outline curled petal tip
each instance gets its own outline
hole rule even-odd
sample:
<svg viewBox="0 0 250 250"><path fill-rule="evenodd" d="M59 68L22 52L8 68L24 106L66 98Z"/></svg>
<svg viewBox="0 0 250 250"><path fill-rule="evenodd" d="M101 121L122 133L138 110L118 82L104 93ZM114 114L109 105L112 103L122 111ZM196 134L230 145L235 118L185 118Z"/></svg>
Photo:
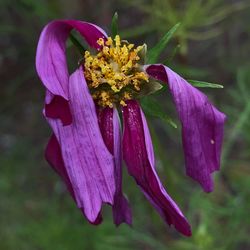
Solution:
<svg viewBox="0 0 250 250"><path fill-rule="evenodd" d="M55 95L52 100L49 104L45 104L45 115L50 118L56 119L60 119L61 120L63 125L66 126L71 124L72 122L72 116L70 110L68 101L63 98L64 97L59 96Z"/></svg>
<svg viewBox="0 0 250 250"><path fill-rule="evenodd" d="M87 219L89 222L91 224L96 226L99 225L103 222L103 218L100 212L95 219L91 221L87 218ZM84 215L84 211L82 211L83 213Z"/></svg>
<svg viewBox="0 0 250 250"><path fill-rule="evenodd" d="M76 29L86 40L89 45L95 48L100 48L96 41L101 37L106 37L105 33L102 29L95 25L90 23L74 20L55 20L46 25L41 34L39 40L37 48L36 57L36 69L39 76L44 85L52 94L62 96L65 100L69 100L69 74L67 65L66 54L66 41L72 29Z"/></svg>
<svg viewBox="0 0 250 250"><path fill-rule="evenodd" d="M119 224L125 223L129 225L130 226L132 226L132 213L129 205L127 199L123 196L118 198L120 199L116 201L113 207L113 216L114 222L117 227L121 225Z"/></svg>
<svg viewBox="0 0 250 250"><path fill-rule="evenodd" d="M223 128L226 116L212 105L205 95L191 85L185 80L166 66L159 64L145 66L145 69L149 75L168 84L171 93L180 119L182 126L182 137L185 159L186 171L188 175L201 184L205 192L211 192L213 189L213 183L211 175L214 171L219 170L220 164L220 158L223 139Z"/></svg>
<svg viewBox="0 0 250 250"><path fill-rule="evenodd" d="M145 196L169 225L173 224L178 231L188 236L190 235L190 227L186 219L177 205L164 188L157 174L154 166L155 162L152 143L149 131L145 117L137 102L135 101L129 101L125 107L123 107L124 132L123 139L123 152L125 161L128 168L129 174L133 176L141 189Z"/></svg>

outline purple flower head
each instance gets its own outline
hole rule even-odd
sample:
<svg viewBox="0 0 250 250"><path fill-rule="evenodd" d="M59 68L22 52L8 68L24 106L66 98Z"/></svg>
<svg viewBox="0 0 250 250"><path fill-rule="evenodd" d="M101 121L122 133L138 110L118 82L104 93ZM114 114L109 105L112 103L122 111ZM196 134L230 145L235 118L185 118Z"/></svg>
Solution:
<svg viewBox="0 0 250 250"><path fill-rule="evenodd" d="M225 115L219 111L208 101L207 97L170 69L162 64L146 65L141 65L144 46L137 47L122 40L117 36L113 39L107 36L101 28L89 23L73 20L60 20L49 23L42 31L38 45L36 59L36 67L38 74L46 89L45 105L43 113L53 131L45 152L46 159L64 181L72 197L89 222L93 224L99 224L102 220L101 210L103 202L112 205L114 222L117 225L124 222L128 224L132 223L131 212L128 202L122 191L122 159L124 159L129 173L133 177L145 196L169 225L173 224L178 231L187 236L191 236L191 229L188 222L177 205L164 188L156 172L154 155L152 143L146 119L139 103L139 97L152 87L152 77L166 83L172 95L182 126L182 134L187 174L200 183L206 192L212 191L214 185L210 174L219 169ZM85 52L83 64L69 76L66 59L66 41L73 29L77 30L93 50ZM123 121L123 132L121 126L117 108L122 111Z"/></svg>

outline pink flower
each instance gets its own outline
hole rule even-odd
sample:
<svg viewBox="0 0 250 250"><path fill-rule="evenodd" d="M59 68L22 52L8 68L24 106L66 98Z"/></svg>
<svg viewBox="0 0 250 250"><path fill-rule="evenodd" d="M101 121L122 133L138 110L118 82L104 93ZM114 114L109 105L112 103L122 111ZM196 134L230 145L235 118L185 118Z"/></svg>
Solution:
<svg viewBox="0 0 250 250"><path fill-rule="evenodd" d="M133 176L145 196L169 225L173 224L178 231L187 236L191 236L191 228L183 214L162 185L156 173L154 155L151 139L145 116L139 104L137 96L145 85L150 84L149 77L155 78L164 82L168 85L178 112L182 126L183 144L185 155L187 174L199 182L207 193L212 191L213 183L210 174L219 169L225 115L219 111L208 101L207 97L166 66L159 64L140 67L138 63L140 48L133 49L133 45L122 44L117 36L113 47L113 42L101 28L89 23L73 20L60 20L49 23L43 30L39 40L36 58L36 66L38 74L46 89L44 115L53 130L53 134L49 141L45 155L47 160L62 178L76 203L88 220L94 224L98 224L102 221L101 210L103 202L112 205L114 221L117 225L123 222L131 224L131 213L128 203L122 191L122 155L126 163L129 174ZM70 75L67 68L65 43L72 29L77 30L92 48L96 50L97 55L92 55L88 52L85 53L85 63ZM123 119L123 139L120 123L117 108L121 108Z"/></svg>

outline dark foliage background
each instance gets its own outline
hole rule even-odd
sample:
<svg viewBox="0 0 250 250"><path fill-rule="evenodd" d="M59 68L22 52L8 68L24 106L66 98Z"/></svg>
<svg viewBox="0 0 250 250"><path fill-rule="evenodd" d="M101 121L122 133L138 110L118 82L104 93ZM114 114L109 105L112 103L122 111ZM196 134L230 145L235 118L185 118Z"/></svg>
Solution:
<svg viewBox="0 0 250 250"><path fill-rule="evenodd" d="M52 250L62 250L95 249L100 250L125 249L218 250L250 250L250 221L249 217L250 205L250 69L249 57L250 53L250 0L186 0L129 0L125 1L85 0L43 0L39 1L27 0L0 0L0 72L1 76L0 107L0 250ZM192 224L193 230L193 238L185 238L166 226L140 193L134 181L125 174L124 187L131 201L134 217L134 228L123 225L117 228L112 224L110 208L104 208L105 220L101 226L95 227L88 224L75 206L58 177L44 160L43 153L50 131L41 114L43 104L44 90L35 72L34 61L36 46L42 27L50 20L58 18L72 18L94 22L109 31L112 16L115 11L119 11L119 29L123 38L139 44L145 41L151 48L167 30L180 21L181 26L160 59L188 79L195 79L221 83L225 89L202 89L218 107L228 115L222 160L222 170L215 175L216 182L215 191L210 194L203 193L198 185L184 175L184 171L180 132L158 118L148 117L154 141L157 158L158 171L169 192L178 202ZM157 97L163 109L177 121L176 114L169 95L165 93ZM173 50L179 45L179 49L173 59Z"/></svg>

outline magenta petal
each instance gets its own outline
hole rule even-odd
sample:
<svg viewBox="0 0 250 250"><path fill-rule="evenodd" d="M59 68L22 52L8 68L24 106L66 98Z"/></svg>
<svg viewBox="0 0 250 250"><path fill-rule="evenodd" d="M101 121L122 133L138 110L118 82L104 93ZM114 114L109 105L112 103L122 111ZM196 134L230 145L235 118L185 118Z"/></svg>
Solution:
<svg viewBox="0 0 250 250"><path fill-rule="evenodd" d="M75 73L72 74L69 80L69 101L72 118L72 124L64 127L60 120L48 118L47 119L55 134L61 148L64 164L74 191L76 201L79 208L83 208L85 214L89 221L94 222L97 218L103 202L113 204L115 189L114 164L113 156L110 153L104 144L98 123L94 103L87 86L82 69L78 69Z"/></svg>
<svg viewBox="0 0 250 250"><path fill-rule="evenodd" d="M114 200L113 210L113 214L114 222L117 226L124 222L130 225L132 224L132 216L130 207L127 200L124 196L122 192L122 168L121 145L121 131L119 118L118 113L116 109L107 108L103 109L97 107L99 124L104 141L111 154L114 156L115 167L116 189Z"/></svg>
<svg viewBox="0 0 250 250"><path fill-rule="evenodd" d="M46 148L45 153L45 158L48 162L53 168L62 178L66 185L69 191L73 198L74 199L75 199L74 194L74 192L64 164L61 152L60 146L54 134L53 134L50 139Z"/></svg>
<svg viewBox="0 0 250 250"><path fill-rule="evenodd" d="M68 37L71 30L75 29L85 38L89 45L95 48L99 48L99 45L95 42L102 37L106 37L106 34L98 27L92 24L75 20L57 20L49 23L43 30L40 37L38 44L36 58L36 68L39 76L41 80L45 86L52 94L60 96L67 100L69 96L68 90L69 88L68 84L69 76L66 59L66 41Z"/></svg>
<svg viewBox="0 0 250 250"><path fill-rule="evenodd" d="M69 125L71 124L72 120L72 116L70 110L68 101L63 98L64 97L58 96L56 95L49 104L45 104L45 115L50 118L58 119L62 119L61 120L64 126Z"/></svg>
<svg viewBox="0 0 250 250"><path fill-rule="evenodd" d="M102 223L103 219L101 213L102 212L100 212L97 217L95 221L94 222L90 222L89 220L89 222L94 225L98 225ZM85 211L82 211L84 215L85 215L84 212Z"/></svg>
<svg viewBox="0 0 250 250"><path fill-rule="evenodd" d="M150 135L144 115L136 101L129 101L126 107L123 108L124 128L123 143L123 152L125 161L127 165L129 174L133 176L145 195L169 225L173 224L178 231L187 236L191 236L191 231L190 226L182 213L176 204L168 194L162 185L158 177L154 167L154 154Z"/></svg>
<svg viewBox="0 0 250 250"><path fill-rule="evenodd" d="M62 156L60 146L54 134L53 134L49 140L48 144L45 151L45 157L48 162L56 172L60 175L67 187L67 188L71 195L74 200L76 201L75 198L73 188L71 184L70 180L65 167ZM97 219L93 222L90 221L91 224L97 225L101 223L102 222L102 218L101 214L98 214ZM82 208L82 212L85 217L85 215L83 209Z"/></svg>
<svg viewBox="0 0 250 250"><path fill-rule="evenodd" d="M205 95L191 85L177 74L167 67L163 65L151 65L145 68L148 74L157 79L168 83L172 95L179 115L182 126L182 134L184 151L185 155L186 171L187 174L202 185L204 191L209 192L213 191L213 181L210 175L220 168L220 159L223 136L223 128L226 116L215 108L209 101Z"/></svg>

